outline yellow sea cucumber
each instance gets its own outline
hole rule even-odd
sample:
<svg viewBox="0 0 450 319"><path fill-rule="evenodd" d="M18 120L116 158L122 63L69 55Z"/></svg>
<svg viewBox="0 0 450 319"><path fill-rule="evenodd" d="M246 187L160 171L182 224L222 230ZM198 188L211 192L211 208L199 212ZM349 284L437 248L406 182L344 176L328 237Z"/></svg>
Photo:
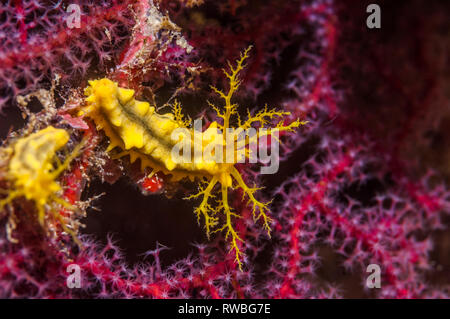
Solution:
<svg viewBox="0 0 450 319"><path fill-rule="evenodd" d="M59 194L63 188L56 179L66 169L78 153L82 143L80 143L75 149L65 160L64 163L60 163L55 153L66 145L69 140L69 134L63 129L56 128L51 125L30 135L20 138L5 150L11 155L7 169L6 177L12 184L12 188L6 192L8 196L0 201L0 212L4 206L12 202L15 198L22 197L34 202L37 210L38 221L42 226L46 226L46 215L51 219L59 221L64 230L75 237L73 231L67 227L58 209L62 207L73 209L71 205L62 199ZM55 161L60 164L54 169Z"/></svg>
<svg viewBox="0 0 450 319"><path fill-rule="evenodd" d="M221 123L212 122L203 133L191 129L190 134L173 134L177 130L188 127L191 123L183 118L180 106L177 101L173 107L173 113L161 114L156 113L156 109L147 102L134 99L134 90L119 87L117 83L105 78L91 81L85 90L86 106L80 113L92 119L99 130L103 130L110 141L108 152L118 146L122 151L117 156L129 155L131 163L140 159L142 169L148 167L154 172L161 171L176 181L186 177L192 180L197 178L202 181L199 192L187 198L203 197L195 211L198 221L203 216L208 239L212 232L226 231L225 237L230 239L231 250L235 250L237 264L242 267L241 257L242 253L238 244L241 239L233 227L233 219L241 217L231 209L228 199L228 188L243 190L253 208L254 220L262 219L265 227L270 236L270 219L267 215L268 203L262 203L253 196L257 188L251 188L246 185L241 175L235 166L237 159L230 161L219 161L196 154L195 149L199 147L203 151L214 141L225 150L230 142L236 150L238 139L229 140L225 133L227 129L232 128L241 131L251 128L254 123L259 123L261 129L277 117L281 119L274 128L270 127L243 141L245 147L263 136L275 137L279 131L291 131L305 123L297 120L287 125L283 125L283 117L290 114L286 112L265 109L254 116L249 115L246 121L241 122L237 110L238 105L230 101L240 84L239 73L244 67L243 63L248 57L249 47L237 61L236 68L229 64L230 72L224 71L230 86L227 94L213 86L212 88L224 101L224 110L220 109L211 103L208 104L216 111ZM188 161L174 161L172 152L175 146L187 140L192 149L189 153ZM216 185L220 185L221 197L214 199L213 193ZM221 211L224 217L224 225L216 229ZM247 150L243 153L247 159L251 156L251 151ZM233 121L238 123L236 127L231 126Z"/></svg>

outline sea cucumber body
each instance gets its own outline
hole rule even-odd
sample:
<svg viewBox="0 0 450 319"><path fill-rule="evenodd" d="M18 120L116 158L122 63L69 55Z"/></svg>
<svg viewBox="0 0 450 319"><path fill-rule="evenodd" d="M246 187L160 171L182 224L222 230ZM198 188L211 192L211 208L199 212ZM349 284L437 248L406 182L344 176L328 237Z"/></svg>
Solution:
<svg viewBox="0 0 450 319"><path fill-rule="evenodd" d="M134 90L121 88L114 82L108 79L104 79L89 81L89 85L85 90L87 106L84 110L87 116L93 120L99 130L103 130L110 140L109 151L118 146L124 151L125 155L129 155L131 163L140 158L142 169L149 167L155 172L161 171L176 181L186 177L192 180L196 177L212 177L228 169L230 165L208 161L204 161L202 157L194 158L194 144L199 142L193 138L193 130L184 129L185 134L173 134L175 130L183 128L172 113L162 114L155 113L155 108L147 102L135 100L134 95ZM185 162L173 161L171 153L175 145L185 138L190 139L191 151L192 156L191 160ZM219 134L215 125L211 125L205 132L197 132L202 138L200 148L204 148L204 143L208 143L214 134Z"/></svg>
<svg viewBox="0 0 450 319"><path fill-rule="evenodd" d="M13 155L9 164L9 174L14 181L16 189L19 189L27 199L36 201L38 205L44 205L50 196L60 190L61 186L54 180L54 176L51 174L55 152L62 148L69 140L69 134L63 129L59 129L49 126L48 127L18 140L13 147Z"/></svg>

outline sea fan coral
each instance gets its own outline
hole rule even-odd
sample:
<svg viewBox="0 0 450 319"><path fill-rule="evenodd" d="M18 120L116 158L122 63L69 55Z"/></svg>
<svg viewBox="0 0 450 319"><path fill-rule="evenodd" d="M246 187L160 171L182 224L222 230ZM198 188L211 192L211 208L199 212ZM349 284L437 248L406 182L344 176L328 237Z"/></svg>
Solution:
<svg viewBox="0 0 450 319"><path fill-rule="evenodd" d="M382 12L380 29L367 28L367 1L341 3L333 0L256 1L250 0L208 1L161 0L129 1L58 1L24 0L7 2L0 7L0 108L4 115L0 119L0 298L13 298L449 298L450 193L447 155L450 136L445 128L449 112L447 55L449 23L445 12L450 6L437 1L377 1ZM276 128L261 148L266 151L281 140L279 151L270 155L281 165L274 174L262 174L258 167L265 161L221 163L217 171L191 163L185 167L169 161L172 143L165 139L174 128L188 128L198 118L202 119L201 135L217 128ZM159 123L143 118L151 110ZM104 123L127 128L110 131ZM209 184L197 184L198 177L206 178ZM218 184L219 200L212 197Z"/></svg>

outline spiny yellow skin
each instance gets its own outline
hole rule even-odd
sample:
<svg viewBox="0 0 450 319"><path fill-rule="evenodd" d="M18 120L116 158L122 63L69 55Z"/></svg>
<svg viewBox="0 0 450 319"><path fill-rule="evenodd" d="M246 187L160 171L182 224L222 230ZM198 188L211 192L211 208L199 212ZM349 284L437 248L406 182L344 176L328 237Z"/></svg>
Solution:
<svg viewBox="0 0 450 319"><path fill-rule="evenodd" d="M155 108L147 102L134 100L134 90L117 87L117 83L105 78L104 79L89 81L89 85L85 90L87 106L82 112L95 121L98 130L103 130L110 140L109 151L116 147L120 147L124 152L119 155L130 155L131 163L140 158L142 169L149 166L154 173L161 171L165 174L170 175L176 181L186 177L191 178L216 175L222 170L221 166L214 162L205 162L201 157L186 163L177 163L172 160L171 152L174 146L180 141L180 137L172 138L172 132L176 129L184 127L190 123L182 119L179 103L175 104L175 114L169 113L161 115L155 112ZM194 140L192 136L192 145L194 145ZM205 138L203 143L208 142ZM202 135L207 134L203 131Z"/></svg>
<svg viewBox="0 0 450 319"><path fill-rule="evenodd" d="M7 179L13 182L13 190L9 191L7 197L0 201L0 211L7 204L8 204L18 197L23 197L35 203L37 210L39 223L45 227L46 205L51 207L54 202L67 208L72 208L70 204L61 199L57 194L63 189L56 180L62 171L67 168L72 159L76 156L78 149L66 158L65 162L61 164L55 169L53 163L59 161L55 155L56 152L66 145L69 140L69 134L63 129L59 129L49 126L28 136L18 139L8 150L12 155L8 166ZM59 213L55 210L51 211L53 217L60 221L65 231L73 235L72 231L66 227Z"/></svg>
<svg viewBox="0 0 450 319"><path fill-rule="evenodd" d="M171 113L160 115L155 112L155 107L151 106L146 102L134 100L134 90L118 87L117 83L105 78L98 80L90 81L85 91L87 106L81 111L96 123L98 129L103 130L110 140L109 151L117 146L124 150L118 156L130 155L131 163L140 158L142 169L148 167L152 168L152 173L161 171L176 181L185 178L195 179L200 178L202 182L198 193L187 198L195 198L202 197L201 203L195 210L199 222L203 215L208 238L214 232L225 231L226 238L230 240L231 250L235 250L236 262L242 267L241 257L242 253L239 247L240 238L233 226L233 219L241 217L230 208L228 198L228 189L242 189L244 194L252 205L254 221L262 219L265 228L270 236L270 219L267 215L268 203L259 202L253 195L258 188L251 188L246 185L240 173L235 167L235 163L217 163L211 160L206 161L202 158L196 158L188 163L174 163L171 157L171 151L179 139L171 138L171 134L176 128L186 127L190 124L190 120L183 120L180 103L176 102ZM224 100L224 107L223 111L211 103L210 105L222 120L223 124L212 122L208 128L202 134L203 148L213 140L219 140L225 150L227 141L224 134L218 133L217 128L224 132L227 128L231 128L231 116L237 114L237 105L231 103L231 98L239 87L240 81L237 76L243 68L243 63L248 56L249 47L240 57L235 68L230 65L230 72L223 71L229 80L230 86L229 90L226 94L214 87L211 88ZM285 126L282 122L282 118L290 113L265 109L254 116L249 115L248 119L243 123L237 115L238 126L234 129L247 129L257 122L263 127L276 117L281 117L280 121L276 126L245 141L246 146L262 136L272 136L275 132L290 131L306 122L297 121ZM217 228L220 213L224 214L225 222L221 227ZM214 194L216 184L219 184L221 196L216 199ZM198 142L191 135L191 145ZM250 157L248 151L245 156Z"/></svg>

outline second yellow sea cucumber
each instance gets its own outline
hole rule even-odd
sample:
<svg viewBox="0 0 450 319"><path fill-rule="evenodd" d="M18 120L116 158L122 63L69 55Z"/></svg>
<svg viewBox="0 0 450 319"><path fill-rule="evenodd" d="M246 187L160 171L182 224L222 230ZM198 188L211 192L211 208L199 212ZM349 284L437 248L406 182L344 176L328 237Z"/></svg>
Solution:
<svg viewBox="0 0 450 319"><path fill-rule="evenodd" d="M40 224L44 227L51 221L56 221L62 226L63 230L72 235L75 241L78 241L73 230L68 227L63 217L60 213L61 208L66 208L73 209L75 208L61 198L62 187L57 180L58 176L67 168L72 160L77 156L82 144L80 143L71 154L66 157L65 162L60 164L56 152L65 146L68 142L70 137L67 131L62 129L49 126L29 135L13 141L12 145L3 149L5 154L10 154L10 157L6 176L12 185L10 189L6 192L8 196L0 201L0 212L6 204L9 204L18 197L23 197L28 200L34 202L37 212L37 218ZM59 163L55 169L54 164Z"/></svg>

